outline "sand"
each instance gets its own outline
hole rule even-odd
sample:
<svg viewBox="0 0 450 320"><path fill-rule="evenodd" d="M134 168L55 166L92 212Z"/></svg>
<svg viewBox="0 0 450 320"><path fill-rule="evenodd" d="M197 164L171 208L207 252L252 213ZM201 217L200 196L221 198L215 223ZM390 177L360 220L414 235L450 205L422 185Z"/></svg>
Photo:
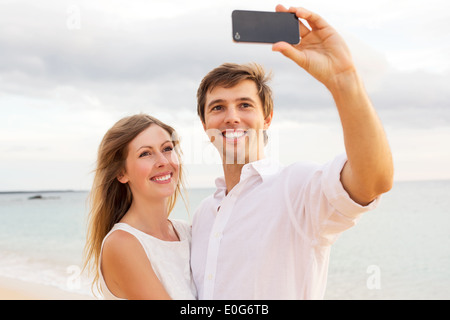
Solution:
<svg viewBox="0 0 450 320"><path fill-rule="evenodd" d="M91 300L95 298L87 294L81 294L76 292L72 292L55 287L36 283L27 282L16 279L0 277L0 300Z"/></svg>

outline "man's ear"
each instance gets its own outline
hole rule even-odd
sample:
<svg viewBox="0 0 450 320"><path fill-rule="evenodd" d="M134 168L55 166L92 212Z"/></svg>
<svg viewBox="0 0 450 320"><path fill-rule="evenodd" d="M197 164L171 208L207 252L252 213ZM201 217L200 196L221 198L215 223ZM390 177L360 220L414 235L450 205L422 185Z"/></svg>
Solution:
<svg viewBox="0 0 450 320"><path fill-rule="evenodd" d="M264 128L266 131L269 127L272 121L273 115L273 111L271 111L271 112L264 120Z"/></svg>

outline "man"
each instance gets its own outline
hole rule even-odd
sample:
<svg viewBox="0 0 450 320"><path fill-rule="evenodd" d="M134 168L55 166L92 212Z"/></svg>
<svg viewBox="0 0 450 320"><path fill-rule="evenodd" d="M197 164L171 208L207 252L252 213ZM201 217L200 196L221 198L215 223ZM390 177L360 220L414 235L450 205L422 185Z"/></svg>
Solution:
<svg viewBox="0 0 450 320"><path fill-rule="evenodd" d="M302 8L285 8L280 5L275 9L279 12L292 12L309 23L311 30L300 22L301 44L294 46L281 42L273 45L273 49L291 59L326 86L333 96L343 127L346 153L323 166L298 162L286 167L281 167L264 157L265 130L269 128L273 115L271 93L261 68L254 65L225 64L211 71L203 80L198 91L198 112L205 130L222 156L224 177L216 180L217 192L202 202L194 216L191 261L192 270L200 299L320 299L324 296L328 266L330 247L340 233L354 225L362 213L374 208L380 195L391 189L393 176L392 158L385 133L354 66L349 50L340 35L318 15Z"/></svg>

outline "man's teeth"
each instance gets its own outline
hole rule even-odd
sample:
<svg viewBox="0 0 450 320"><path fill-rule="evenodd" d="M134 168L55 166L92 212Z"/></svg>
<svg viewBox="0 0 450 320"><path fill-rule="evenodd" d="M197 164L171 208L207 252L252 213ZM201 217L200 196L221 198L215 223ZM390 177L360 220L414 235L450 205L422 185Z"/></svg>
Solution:
<svg viewBox="0 0 450 320"><path fill-rule="evenodd" d="M245 133L244 131L234 131L232 132L225 132L224 135L225 137L230 139L234 139L242 137Z"/></svg>
<svg viewBox="0 0 450 320"><path fill-rule="evenodd" d="M152 180L159 181L165 181L170 179L171 178L171 174L168 174L164 176L156 177L152 178Z"/></svg>

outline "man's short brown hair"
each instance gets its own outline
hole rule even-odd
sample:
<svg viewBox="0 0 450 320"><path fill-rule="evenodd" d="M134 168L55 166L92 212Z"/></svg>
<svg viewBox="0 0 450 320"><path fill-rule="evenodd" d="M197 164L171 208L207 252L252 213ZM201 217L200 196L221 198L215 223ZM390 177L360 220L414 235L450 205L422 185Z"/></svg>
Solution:
<svg viewBox="0 0 450 320"><path fill-rule="evenodd" d="M216 87L230 88L245 80L252 80L256 85L258 91L258 95L262 103L264 118L267 118L271 113L273 109L273 103L272 92L270 88L267 84L270 78L259 64L253 63L245 64L225 63L211 71L203 78L197 92L197 112L202 122L205 123L205 106L207 93L212 91Z"/></svg>

